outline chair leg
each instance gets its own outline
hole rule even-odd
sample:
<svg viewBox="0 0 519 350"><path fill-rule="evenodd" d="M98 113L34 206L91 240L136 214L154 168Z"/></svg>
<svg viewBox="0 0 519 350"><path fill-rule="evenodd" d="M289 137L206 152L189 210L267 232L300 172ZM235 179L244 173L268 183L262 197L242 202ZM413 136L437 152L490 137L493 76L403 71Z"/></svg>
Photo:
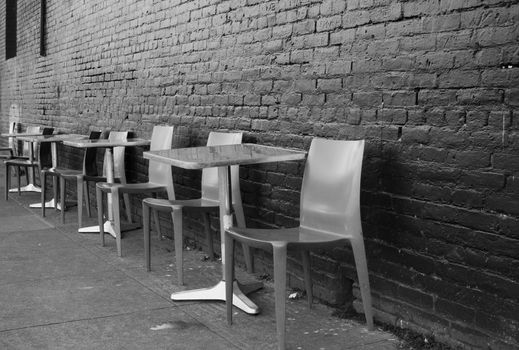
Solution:
<svg viewBox="0 0 519 350"><path fill-rule="evenodd" d="M276 325L277 330L278 346L279 350L284 350L285 348L286 329L285 325L286 315L286 299L285 301L286 285L287 245L276 245L273 247L274 273L275 303Z"/></svg>
<svg viewBox="0 0 519 350"><path fill-rule="evenodd" d="M151 251L150 246L150 212L151 208L143 201L142 204L142 213L144 241L145 266L147 271L151 271L151 259L150 255Z"/></svg>
<svg viewBox="0 0 519 350"><path fill-rule="evenodd" d="M28 185L30 181L29 174L29 169L27 166L25 169L26 185ZM34 168L31 168L31 170L33 173L33 179L35 178L34 175Z"/></svg>
<svg viewBox="0 0 519 350"><path fill-rule="evenodd" d="M155 223L155 228L157 232L157 234L160 240L162 240L162 235L161 231L159 218L159 214L158 210L153 210L154 221Z"/></svg>
<svg viewBox="0 0 519 350"><path fill-rule="evenodd" d="M90 219L91 215L90 199L89 192L89 188L88 181L84 181L82 177L81 176L82 189L82 193L84 193L85 202L86 206L87 215Z"/></svg>
<svg viewBox="0 0 519 350"><path fill-rule="evenodd" d="M60 212L61 219L61 223L64 224L65 222L65 216L66 206L65 199L66 193L65 195L66 185L66 181L64 177L60 177L60 186L59 184L60 190L60 198L61 214Z"/></svg>
<svg viewBox="0 0 519 350"><path fill-rule="evenodd" d="M308 307L310 308L312 307L313 299L312 283L310 265L310 255L308 250L303 250L302 253L302 258L304 274L304 278L305 286L307 297Z"/></svg>
<svg viewBox="0 0 519 350"><path fill-rule="evenodd" d="M370 290L369 277L367 265L367 261L365 251L364 242L362 238L361 239L353 240L351 242L353 252L359 281L359 286L361 294L368 330L374 330L373 317L371 297Z"/></svg>
<svg viewBox="0 0 519 350"><path fill-rule="evenodd" d="M9 198L8 193L9 195L10 184L10 180L9 165L6 164L5 167L5 199L7 202Z"/></svg>
<svg viewBox="0 0 519 350"><path fill-rule="evenodd" d="M154 218L155 226L159 240L162 240L162 235L160 226L159 215L158 210L153 210L153 214ZM157 193L153 193L153 198L157 198Z"/></svg>
<svg viewBox="0 0 519 350"><path fill-rule="evenodd" d="M46 199L46 195L45 197L46 191L46 176L45 172L41 172L40 180L41 184L41 211L42 217L45 217L46 213L45 203Z"/></svg>
<svg viewBox="0 0 519 350"><path fill-rule="evenodd" d="M205 233L208 249L208 255L211 260L214 260L214 250L213 241L210 228L210 218L209 213L205 212L204 214L203 212L204 228Z"/></svg>
<svg viewBox="0 0 519 350"><path fill-rule="evenodd" d="M33 180L36 185L36 173L38 176L38 180L41 188L41 168L42 167L38 166L37 170L33 168Z"/></svg>
<svg viewBox="0 0 519 350"><path fill-rule="evenodd" d="M157 235L162 242L162 231L160 230L159 211L157 210L153 210L153 220L155 223L155 230L157 231ZM153 198L157 198L157 192L155 192L151 195L153 195Z"/></svg>
<svg viewBox="0 0 519 350"><path fill-rule="evenodd" d="M183 230L182 213L182 209L174 209L172 213L172 217L174 229L174 234L175 256L176 258L177 274L179 286L184 284L183 275Z"/></svg>
<svg viewBox="0 0 519 350"><path fill-rule="evenodd" d="M87 212L87 215L90 219L92 216L92 212L90 206L90 191L88 187L88 181L83 181L83 193L84 195Z"/></svg>
<svg viewBox="0 0 519 350"><path fill-rule="evenodd" d="M83 192L84 186L84 182L82 176L77 176L76 179L77 204L78 218L78 227L81 228L82 226L83 207L83 203L84 191Z"/></svg>
<svg viewBox="0 0 519 350"><path fill-rule="evenodd" d="M242 242L242 246L246 267L249 274L254 272L252 248ZM241 203L241 196L239 204L233 203L233 207L238 227L242 228L246 228L246 223L242 204Z"/></svg>
<svg viewBox="0 0 519 350"><path fill-rule="evenodd" d="M57 210L58 206L58 182L59 180L57 176L53 174L52 176L53 186L53 191L54 205L54 209ZM41 181L46 181L46 179L42 179ZM45 176L47 175L42 175L42 177ZM49 174L51 174L50 172Z"/></svg>
<svg viewBox="0 0 519 350"><path fill-rule="evenodd" d="M96 198L97 204L98 222L100 234L101 245L103 246L105 245L104 234L103 212L104 211L103 206L103 202L102 193L101 189L97 188L97 185L96 188Z"/></svg>
<svg viewBox="0 0 519 350"><path fill-rule="evenodd" d="M225 246L224 245L225 253L225 271L226 293L226 301L227 321L229 325L232 325L232 318L233 296L234 268L234 252L235 240L228 234L224 232Z"/></svg>
<svg viewBox="0 0 519 350"><path fill-rule="evenodd" d="M244 243L242 243L242 247L245 261L246 265L247 272L250 273L254 273L253 257L252 248L247 245Z"/></svg>
<svg viewBox="0 0 519 350"><path fill-rule="evenodd" d="M18 170L17 173L18 185L17 183L18 187L17 187L18 189L18 193L19 197L21 194L20 183L21 179L20 174L20 166L18 166L17 169Z"/></svg>
<svg viewBox="0 0 519 350"><path fill-rule="evenodd" d="M132 223L131 210L130 198L128 193L124 193L123 196L127 220L130 223Z"/></svg>
<svg viewBox="0 0 519 350"><path fill-rule="evenodd" d="M113 210L113 222L116 239L117 251L119 257L122 257L122 250L121 233L121 229L120 206L120 198L119 191L115 189L112 192L113 200L112 204Z"/></svg>
<svg viewBox="0 0 519 350"><path fill-rule="evenodd" d="M28 167L26 170L26 176L27 184L29 184L29 176L28 172L31 171L32 175L32 178L35 185L36 183L36 176L35 169L34 167L30 167L30 170Z"/></svg>

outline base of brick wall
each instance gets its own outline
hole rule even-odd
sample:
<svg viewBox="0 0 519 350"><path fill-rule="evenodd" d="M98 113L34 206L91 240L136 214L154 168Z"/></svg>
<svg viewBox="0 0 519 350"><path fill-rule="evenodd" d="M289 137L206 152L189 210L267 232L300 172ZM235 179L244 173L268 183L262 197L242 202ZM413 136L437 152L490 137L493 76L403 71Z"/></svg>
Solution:
<svg viewBox="0 0 519 350"><path fill-rule="evenodd" d="M445 344L455 349L472 350L514 350L519 349L519 343L513 341L499 340L490 334L484 332L483 330L470 327L458 321L449 321L432 314L416 308L411 305L403 303L398 300L386 298L376 293L372 293L374 317L377 323L387 324L391 326L409 330L422 334L425 338L428 336L433 337L436 342ZM353 285L353 292L354 297L353 306L357 312L363 314L363 308L359 290L357 285Z"/></svg>

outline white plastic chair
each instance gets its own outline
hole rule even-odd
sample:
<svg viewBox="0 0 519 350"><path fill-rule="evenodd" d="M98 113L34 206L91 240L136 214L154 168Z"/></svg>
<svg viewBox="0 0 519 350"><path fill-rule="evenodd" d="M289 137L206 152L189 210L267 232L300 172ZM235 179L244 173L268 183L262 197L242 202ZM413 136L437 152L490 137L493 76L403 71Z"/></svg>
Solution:
<svg viewBox="0 0 519 350"><path fill-rule="evenodd" d="M171 166L166 164L153 161L150 161L148 169L149 181L145 183L119 184L112 184L104 182L96 184L96 193L98 212L98 218L102 245L104 246L103 213L102 193L111 193L113 196L113 212L114 226L118 255L122 257L121 238L121 227L119 203L120 194L152 193L167 192L169 200L175 198L171 168ZM158 150L171 149L172 145L174 126L155 126L152 133L150 150ZM158 214L157 213L155 220L159 231Z"/></svg>
<svg viewBox="0 0 519 350"><path fill-rule="evenodd" d="M360 216L360 185L364 140L354 141L339 141L320 139L314 139L310 148L303 179L300 206L300 227L281 229L251 229L232 227L226 230L225 244L226 258L225 274L227 282L234 280L234 256L233 251L235 240L256 247L273 250L275 294L275 305L278 345L279 349L285 349L285 314L287 247L301 249L308 304L311 308L313 295L310 274L309 248L335 247L347 241L351 243L357 271L365 315L369 331L373 329L373 321L368 272ZM229 324L232 324L232 305L233 283L226 283L227 317Z"/></svg>
<svg viewBox="0 0 519 350"><path fill-rule="evenodd" d="M214 254L213 243L210 228L210 212L219 212L218 183L218 168L207 168L202 170L201 198L182 200L169 200L150 198L143 199L143 222L145 246L145 264L148 271L151 269L150 230L150 210L170 212L173 220L175 252L178 283L183 286L183 209L189 209L198 211L203 213L205 234L209 251L208 254L211 259L214 259ZM232 204L235 211L236 220L239 227L246 227L239 183L239 166L231 166L231 173ZM242 133L232 133L210 132L206 146L212 146L230 144L237 144L241 143L242 137ZM250 249L244 246L244 254L248 269L252 270L252 260Z"/></svg>

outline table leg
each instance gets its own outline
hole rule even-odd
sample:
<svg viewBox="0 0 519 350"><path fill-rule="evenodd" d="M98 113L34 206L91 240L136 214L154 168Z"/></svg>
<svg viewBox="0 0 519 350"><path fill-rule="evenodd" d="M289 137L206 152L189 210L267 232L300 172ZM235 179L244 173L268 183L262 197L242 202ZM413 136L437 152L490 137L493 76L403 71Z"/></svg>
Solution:
<svg viewBox="0 0 519 350"><path fill-rule="evenodd" d="M105 233L108 233L115 238L115 231L111 222L113 217L112 200L112 194L107 194L108 220L104 222L103 229ZM108 183L114 183L113 160L113 155L112 148L109 147L105 149L106 159L106 175ZM78 233L100 233L100 228L98 224L93 226L79 228Z"/></svg>
<svg viewBox="0 0 519 350"><path fill-rule="evenodd" d="M202 300L214 300L225 301L225 281L222 280L212 287L179 292L171 294L171 299L175 301ZM254 315L259 313L259 307L246 296L242 289L246 289L248 287L242 287L237 281L233 281L234 285L233 286L233 305L237 307L246 313ZM248 289L249 292L262 288L262 285L259 286L255 284L256 289L252 290Z"/></svg>
<svg viewBox="0 0 519 350"><path fill-rule="evenodd" d="M108 193L107 196L108 220L104 222L103 229L104 232L109 234L115 238L116 236L115 230L112 223L113 219L113 201L112 194ZM107 164L106 171L107 183L114 183L114 173L113 152L112 148L108 147L105 152L106 152L106 158ZM78 233L99 233L100 229L98 225L80 228L79 227ZM135 224L127 223L121 223L121 232L138 228L140 225L136 223Z"/></svg>
<svg viewBox="0 0 519 350"><path fill-rule="evenodd" d="M107 165L106 169L107 183L112 184L114 183L114 169L113 156L113 152L112 148L107 148L105 152L106 152L107 156ZM113 219L113 198L111 193L108 193L107 196L108 217L108 221L111 222Z"/></svg>
<svg viewBox="0 0 519 350"><path fill-rule="evenodd" d="M45 203L45 208L53 208L57 207L58 210L61 210L61 206L59 202L55 204L56 201L53 197L52 199L46 202ZM39 201L38 203L34 203L29 205L30 208L41 208L41 204Z"/></svg>
<svg viewBox="0 0 519 350"><path fill-rule="evenodd" d="M58 166L57 161L57 143L52 141L51 146L52 167L55 168ZM55 198L52 198L52 199L46 202L45 204L45 208L55 208L55 207L59 210L61 210L61 206L60 203L55 204ZM29 205L30 208L41 208L41 202L37 202L39 203L34 203ZM41 188L40 191L41 193Z"/></svg>
<svg viewBox="0 0 519 350"><path fill-rule="evenodd" d="M226 227L230 227L233 221L231 211L231 203L229 167L218 167L219 191L220 213L221 248L222 264L222 280L212 287L179 292L171 294L171 299L176 301L185 300L216 300L225 301L225 285L226 281L225 270L225 235L223 234ZM259 307L246 296L244 291L249 293L262 288L262 282L250 284L242 287L237 281L233 281L234 284L233 305L245 312L249 314L259 314Z"/></svg>
<svg viewBox="0 0 519 350"><path fill-rule="evenodd" d="M20 187L20 192L34 192L41 193L41 188L35 185L33 184L35 183L29 183L28 185ZM9 189L9 192L18 192L18 189L16 188L13 188ZM31 178L30 176L29 178Z"/></svg>

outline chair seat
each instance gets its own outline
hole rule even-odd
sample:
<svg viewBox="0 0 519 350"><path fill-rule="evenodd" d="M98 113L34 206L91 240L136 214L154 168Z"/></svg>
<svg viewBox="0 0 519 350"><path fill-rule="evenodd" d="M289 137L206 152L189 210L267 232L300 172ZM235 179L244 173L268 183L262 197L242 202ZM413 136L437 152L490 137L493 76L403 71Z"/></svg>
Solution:
<svg viewBox="0 0 519 350"><path fill-rule="evenodd" d="M141 183L125 184L116 183L98 182L95 186L100 189L104 192L113 192L116 188L121 194L122 192L127 193L148 191L152 192L160 190L166 190L166 186L163 184L158 184L149 182L145 183Z"/></svg>
<svg viewBox="0 0 519 350"><path fill-rule="evenodd" d="M84 181L101 182L106 182L107 180L108 179L104 176L85 175L84 175L83 178ZM120 181L120 178L115 178L114 181Z"/></svg>
<svg viewBox="0 0 519 350"><path fill-rule="evenodd" d="M83 174L82 170L66 168L53 167L55 168L51 168L44 170L47 173L64 176L66 177L69 176L78 176Z"/></svg>
<svg viewBox="0 0 519 350"><path fill-rule="evenodd" d="M323 246L342 241L348 238L348 236L335 234L335 233L323 231L319 231L302 227L274 229L264 229L244 228L234 227L227 228L226 231L240 241L246 241L253 244L254 242L261 244L275 242L282 242L291 245L323 245Z"/></svg>
<svg viewBox="0 0 519 350"><path fill-rule="evenodd" d="M153 198L144 198L143 202L156 209L169 209L171 210L180 209L184 207L203 208L208 209L219 208L219 202L213 200L201 198L194 199L180 200L172 200Z"/></svg>
<svg viewBox="0 0 519 350"><path fill-rule="evenodd" d="M0 152L8 152L10 153L9 156L13 156L14 153L12 148L8 147L0 147ZM5 156L7 155L3 155L1 156Z"/></svg>
<svg viewBox="0 0 519 350"><path fill-rule="evenodd" d="M38 166L38 164L36 161L32 161L28 159L22 158L14 158L7 160L3 163L7 165L20 166Z"/></svg>
<svg viewBox="0 0 519 350"><path fill-rule="evenodd" d="M9 155L0 155L0 159L8 160L21 159L28 159L28 157L15 156Z"/></svg>
<svg viewBox="0 0 519 350"><path fill-rule="evenodd" d="M13 154L13 150L10 148L0 148L0 152L9 152L9 154L0 154L0 159L8 160L15 159L28 159L28 157L22 156L17 156Z"/></svg>

